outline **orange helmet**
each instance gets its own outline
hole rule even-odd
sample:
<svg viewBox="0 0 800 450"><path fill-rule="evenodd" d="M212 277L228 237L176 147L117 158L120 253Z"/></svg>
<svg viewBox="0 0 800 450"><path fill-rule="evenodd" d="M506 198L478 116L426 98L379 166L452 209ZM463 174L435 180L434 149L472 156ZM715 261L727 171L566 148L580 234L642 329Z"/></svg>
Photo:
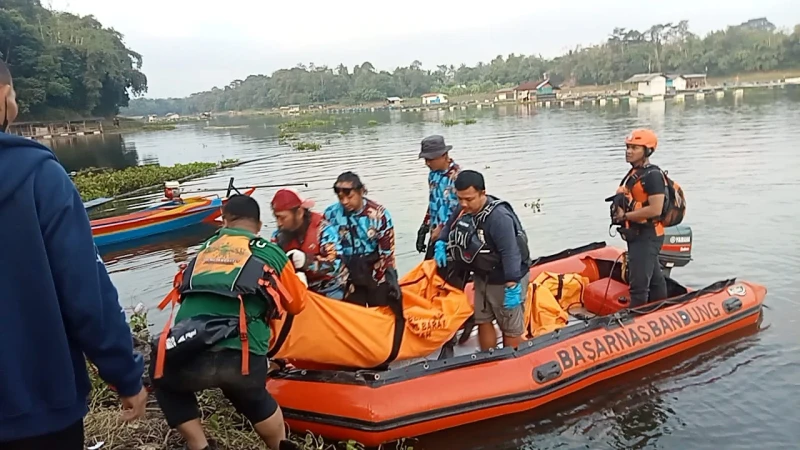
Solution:
<svg viewBox="0 0 800 450"><path fill-rule="evenodd" d="M658 142L656 134L652 130L646 129L636 129L627 136L625 140L626 145L641 145L646 148L650 149L650 153L654 152L657 146Z"/></svg>

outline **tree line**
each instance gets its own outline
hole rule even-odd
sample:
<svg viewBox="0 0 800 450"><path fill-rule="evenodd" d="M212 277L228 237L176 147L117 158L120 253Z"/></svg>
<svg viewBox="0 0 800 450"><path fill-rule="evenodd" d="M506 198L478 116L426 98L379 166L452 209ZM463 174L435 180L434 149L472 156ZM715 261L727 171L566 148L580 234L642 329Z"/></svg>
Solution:
<svg viewBox="0 0 800 450"><path fill-rule="evenodd" d="M500 88L516 86L524 81L542 79L546 74L554 82L567 86L584 85L606 85L620 82L637 73L657 72L706 73L710 76L722 76L738 73L800 67L800 24L791 32L779 30L765 18L759 18L700 37L689 30L688 22L657 24L643 31L616 27L604 43L584 48L578 47L559 57L547 59L534 55L500 55L487 64L479 63L475 67L438 65L435 70L423 70L421 62L416 61L405 67L398 67L393 71L378 70L368 61L350 69L342 64L336 67L299 64L294 68L278 70L271 75L252 75L243 80L234 80L228 85L179 99L134 99L124 113L133 115L177 113L192 114L208 111L263 109L294 104L354 104L384 100L387 96L416 97L429 91L441 92L452 96L493 91Z"/></svg>
<svg viewBox="0 0 800 450"><path fill-rule="evenodd" d="M0 58L8 64L12 73L22 119L53 120L98 116L112 116L118 113L120 108L128 105L130 96L144 94L147 89L147 77L141 72L142 56L126 47L121 34L111 28L106 28L92 16L80 16L43 8L39 0L2 0L0 11Z"/></svg>

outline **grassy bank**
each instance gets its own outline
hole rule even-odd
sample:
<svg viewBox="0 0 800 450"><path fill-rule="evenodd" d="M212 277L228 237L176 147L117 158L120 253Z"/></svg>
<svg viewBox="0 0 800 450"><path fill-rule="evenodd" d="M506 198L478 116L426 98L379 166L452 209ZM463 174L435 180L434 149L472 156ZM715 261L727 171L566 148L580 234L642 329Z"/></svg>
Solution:
<svg viewBox="0 0 800 450"><path fill-rule="evenodd" d="M85 420L85 443L89 448L101 442L105 443L98 450L155 450L180 448L183 444L179 434L174 430L170 430L153 395L149 398L146 418L133 423L127 424L120 420L120 405L118 397L98 376L96 368L89 363L92 387L89 399L90 410ZM198 395L198 401L201 411L205 430L209 439L215 441L221 450L266 449L248 422L235 411L219 390L209 390ZM138 312L143 309L138 307L131 317L130 324L134 337L135 348L145 357L146 375L151 359L149 343L150 340L146 312ZM331 443L309 433L301 434L290 432L290 439L299 444L303 450L322 450L335 449L356 450L364 447L354 441ZM401 444L387 447L399 450L413 450L413 448ZM144 383L149 384L145 375Z"/></svg>
<svg viewBox="0 0 800 450"><path fill-rule="evenodd" d="M81 195L83 202L103 197L113 197L151 187L155 188L167 181L188 179L205 175L219 169L233 166L238 164L238 160L227 160L219 163L199 162L169 166L151 165L135 166L120 170L89 168L75 174L73 180Z"/></svg>

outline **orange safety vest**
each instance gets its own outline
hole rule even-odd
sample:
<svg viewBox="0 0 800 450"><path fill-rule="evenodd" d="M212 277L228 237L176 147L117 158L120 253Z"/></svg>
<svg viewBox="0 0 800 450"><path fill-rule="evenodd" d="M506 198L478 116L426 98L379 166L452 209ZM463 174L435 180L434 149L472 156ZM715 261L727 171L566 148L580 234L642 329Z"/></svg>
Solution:
<svg viewBox="0 0 800 450"><path fill-rule="evenodd" d="M317 212L310 212L310 221L301 244L294 234L283 232L279 232L276 240L278 245L286 252L293 250L299 250L309 256L313 255L315 256L320 254L320 231L324 218L322 214ZM330 277L324 274L313 272L306 272L307 278L310 284L321 281Z"/></svg>
<svg viewBox="0 0 800 450"><path fill-rule="evenodd" d="M647 166L639 167L634 167L630 169L620 183L620 188L619 192L623 193L627 199L627 205L626 212L634 211L649 205L648 200L649 196L645 191L642 182L643 177L652 171L659 171L663 178L663 174L657 166L648 164ZM630 222L640 226L645 225L649 225L653 226L657 236L664 235L664 228L662 223L656 218L651 218L637 221L626 221L625 228L630 228ZM665 187L667 182L665 178ZM665 197L665 202L668 201Z"/></svg>

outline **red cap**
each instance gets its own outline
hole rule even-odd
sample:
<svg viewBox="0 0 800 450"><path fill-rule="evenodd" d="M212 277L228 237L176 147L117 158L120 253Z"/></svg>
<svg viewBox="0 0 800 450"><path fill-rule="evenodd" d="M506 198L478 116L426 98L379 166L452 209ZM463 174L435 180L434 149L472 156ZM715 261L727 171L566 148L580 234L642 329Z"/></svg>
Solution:
<svg viewBox="0 0 800 450"><path fill-rule="evenodd" d="M302 198L296 190L287 188L282 188L277 191L272 199L271 204L273 211L284 211L294 209L300 207L305 209L309 209L314 206L315 202L312 200Z"/></svg>

